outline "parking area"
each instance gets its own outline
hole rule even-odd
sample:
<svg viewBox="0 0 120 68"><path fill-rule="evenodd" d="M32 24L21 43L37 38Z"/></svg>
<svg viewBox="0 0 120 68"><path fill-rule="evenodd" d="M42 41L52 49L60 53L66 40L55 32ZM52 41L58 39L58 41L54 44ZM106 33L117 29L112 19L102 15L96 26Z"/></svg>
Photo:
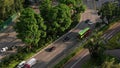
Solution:
<svg viewBox="0 0 120 68"><path fill-rule="evenodd" d="M14 31L13 26L15 24L13 24L11 25L7 28L1 32L0 33L0 59L4 58L3 57L12 53L15 53L16 51L16 49L14 49L16 45L17 46L24 46L24 45L19 38L18 40L16 36L18 34ZM7 48L6 49L6 47L7 47ZM13 49L13 50L12 51L12 49Z"/></svg>

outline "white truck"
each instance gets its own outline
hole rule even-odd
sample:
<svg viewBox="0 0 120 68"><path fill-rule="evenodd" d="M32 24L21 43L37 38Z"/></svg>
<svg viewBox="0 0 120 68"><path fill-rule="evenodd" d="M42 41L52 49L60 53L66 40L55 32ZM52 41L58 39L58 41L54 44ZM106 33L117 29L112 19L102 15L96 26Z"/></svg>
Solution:
<svg viewBox="0 0 120 68"><path fill-rule="evenodd" d="M24 68L30 68L37 63L37 60L34 58L31 59L27 62L26 63L24 66Z"/></svg>

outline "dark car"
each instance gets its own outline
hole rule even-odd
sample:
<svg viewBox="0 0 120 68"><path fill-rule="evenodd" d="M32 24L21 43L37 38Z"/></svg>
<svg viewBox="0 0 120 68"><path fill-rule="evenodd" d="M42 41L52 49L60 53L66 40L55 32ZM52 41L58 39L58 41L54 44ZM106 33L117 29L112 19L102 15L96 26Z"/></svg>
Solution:
<svg viewBox="0 0 120 68"><path fill-rule="evenodd" d="M88 19L84 22L86 23L90 22L90 19Z"/></svg>
<svg viewBox="0 0 120 68"><path fill-rule="evenodd" d="M63 42L68 41L70 39L67 35L63 40Z"/></svg>
<svg viewBox="0 0 120 68"><path fill-rule="evenodd" d="M51 47L46 49L47 52L50 52L56 49L56 47L54 46Z"/></svg>

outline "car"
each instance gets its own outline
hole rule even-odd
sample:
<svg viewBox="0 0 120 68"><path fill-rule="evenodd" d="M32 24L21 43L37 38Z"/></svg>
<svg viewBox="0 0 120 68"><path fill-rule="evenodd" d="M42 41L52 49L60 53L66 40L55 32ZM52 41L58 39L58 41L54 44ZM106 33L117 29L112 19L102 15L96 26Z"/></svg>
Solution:
<svg viewBox="0 0 120 68"><path fill-rule="evenodd" d="M18 64L17 68L23 68L26 62L27 61L22 61L22 62Z"/></svg>
<svg viewBox="0 0 120 68"><path fill-rule="evenodd" d="M90 25L95 23L89 22L87 23Z"/></svg>
<svg viewBox="0 0 120 68"><path fill-rule="evenodd" d="M93 24L90 20L91 19L88 19L84 22L90 25Z"/></svg>
<svg viewBox="0 0 120 68"><path fill-rule="evenodd" d="M90 22L90 19L88 19L84 22L86 23Z"/></svg>
<svg viewBox="0 0 120 68"><path fill-rule="evenodd" d="M56 47L54 46L51 47L46 49L47 52L50 52L56 49Z"/></svg>
<svg viewBox="0 0 120 68"><path fill-rule="evenodd" d="M69 40L70 39L67 35L63 40L63 42L65 42Z"/></svg>
<svg viewBox="0 0 120 68"><path fill-rule="evenodd" d="M0 50L2 52L6 52L8 49L8 47L5 47Z"/></svg>

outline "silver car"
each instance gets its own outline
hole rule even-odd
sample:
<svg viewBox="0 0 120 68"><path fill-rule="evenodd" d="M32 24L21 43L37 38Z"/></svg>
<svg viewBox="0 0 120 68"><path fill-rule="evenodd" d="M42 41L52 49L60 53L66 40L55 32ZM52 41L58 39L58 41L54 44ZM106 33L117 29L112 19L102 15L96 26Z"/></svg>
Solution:
<svg viewBox="0 0 120 68"><path fill-rule="evenodd" d="M22 61L22 62L18 64L17 68L23 68L26 62L27 61Z"/></svg>

